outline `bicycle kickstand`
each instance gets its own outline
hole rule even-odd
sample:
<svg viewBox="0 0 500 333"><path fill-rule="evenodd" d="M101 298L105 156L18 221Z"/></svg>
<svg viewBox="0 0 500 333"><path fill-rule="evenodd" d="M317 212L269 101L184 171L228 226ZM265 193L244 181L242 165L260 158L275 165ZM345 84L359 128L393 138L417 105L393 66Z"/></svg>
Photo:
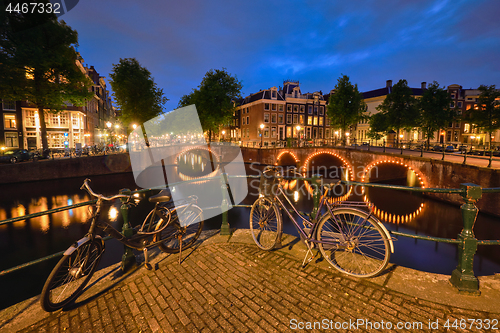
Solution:
<svg viewBox="0 0 500 333"><path fill-rule="evenodd" d="M306 267L306 265L312 261L316 256L316 254L313 254L312 250L313 246L312 243L308 242L309 241L305 240L305 244L307 245L308 249L308 251L307 251L302 264L302 268ZM309 253L311 257L308 260ZM306 261L307 259L307 263Z"/></svg>
<svg viewBox="0 0 500 333"><path fill-rule="evenodd" d="M146 269L148 270L152 270L152 266L149 262L148 254L147 250L148 252L147 248L144 248L143 250L144 256L144 260L145 260L144 264Z"/></svg>

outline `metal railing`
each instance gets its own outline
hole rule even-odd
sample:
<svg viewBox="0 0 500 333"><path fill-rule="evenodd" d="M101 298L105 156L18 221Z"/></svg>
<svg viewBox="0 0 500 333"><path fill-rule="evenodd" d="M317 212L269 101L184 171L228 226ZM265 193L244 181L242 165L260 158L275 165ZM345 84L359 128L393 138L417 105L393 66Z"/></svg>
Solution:
<svg viewBox="0 0 500 333"><path fill-rule="evenodd" d="M473 261L478 245L500 245L500 240L478 240L474 237L473 228L478 212L475 202L481 198L483 193L500 193L500 188L482 188L478 185L468 183L462 184L459 189L427 188L420 188L404 186L378 184L349 181L342 181L342 185L372 187L414 192L433 193L460 194L465 202L461 207L463 222L463 228L456 238L444 238L409 234L395 231L388 231L392 235L424 240L457 244L458 248L458 265L451 275L450 282L462 293L477 295L480 293L478 280L473 271ZM221 235L231 235L228 219L228 200L227 196L228 178L260 178L260 176L232 176L222 173L220 176L202 179L206 180L219 180L221 185L222 199L221 206L204 208L208 209L222 209ZM0 226L40 216L80 207L95 203L95 200L31 214L0 221ZM62 255L64 251L38 259L1 271L0 277L23 268L31 266ZM128 226L128 205L122 205L122 212L124 228L121 232L126 233L125 226ZM313 202L315 206L321 193L320 186L313 186ZM133 191L128 193L143 193L164 188L163 186ZM313 176L312 178L298 177L291 177L292 178L309 181L313 184L319 179ZM185 181L169 184L168 187L193 182L199 182L199 179ZM251 205L235 205L232 207L251 207Z"/></svg>

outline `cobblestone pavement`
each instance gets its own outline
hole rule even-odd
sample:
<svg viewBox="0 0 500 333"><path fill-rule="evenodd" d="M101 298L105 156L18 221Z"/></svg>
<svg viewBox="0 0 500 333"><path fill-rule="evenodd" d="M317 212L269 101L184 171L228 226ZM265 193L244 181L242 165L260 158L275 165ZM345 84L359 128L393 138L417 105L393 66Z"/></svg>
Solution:
<svg viewBox="0 0 500 333"><path fill-rule="evenodd" d="M392 290L367 280L352 278L329 269L314 261L302 270L300 259L286 251L265 252L251 244L233 243L206 243L190 252L179 265L177 255L157 256L157 268L153 272L141 268L106 287L92 297L85 299L87 291L77 301L73 308L51 314L43 314L44 318L28 327L23 328L21 332L256 332L272 332L301 331L326 331L396 331L396 325L404 325L400 331L427 331L431 322L435 332L447 331L444 325L448 322L451 331L483 331L488 319L491 328L500 315L489 312L468 310L427 301ZM8 326L4 327L0 320L0 331L9 332ZM482 319L483 329L479 329L478 319ZM306 329L316 321L316 329ZM93 288L99 287L100 283L94 283ZM496 323L496 329L500 329L500 323Z"/></svg>

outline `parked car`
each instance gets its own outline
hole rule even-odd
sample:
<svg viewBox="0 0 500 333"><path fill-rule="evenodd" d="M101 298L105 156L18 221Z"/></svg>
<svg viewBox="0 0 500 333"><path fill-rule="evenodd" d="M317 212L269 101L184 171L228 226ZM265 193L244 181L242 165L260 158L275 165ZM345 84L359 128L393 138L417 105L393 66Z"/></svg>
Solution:
<svg viewBox="0 0 500 333"><path fill-rule="evenodd" d="M449 145L445 147L445 152L453 152L455 151L455 147L453 145Z"/></svg>
<svg viewBox="0 0 500 333"><path fill-rule="evenodd" d="M434 146L433 146L432 150L435 151L442 151L443 148L442 145L436 145Z"/></svg>
<svg viewBox="0 0 500 333"><path fill-rule="evenodd" d="M461 152L463 152L467 150L468 148L468 146L466 145L461 145L459 146L458 146L457 150Z"/></svg>
<svg viewBox="0 0 500 333"><path fill-rule="evenodd" d="M23 149L12 149L1 152L0 158L0 162L5 163L16 163L21 161L25 161L29 160L33 158L33 154L28 151L29 150Z"/></svg>

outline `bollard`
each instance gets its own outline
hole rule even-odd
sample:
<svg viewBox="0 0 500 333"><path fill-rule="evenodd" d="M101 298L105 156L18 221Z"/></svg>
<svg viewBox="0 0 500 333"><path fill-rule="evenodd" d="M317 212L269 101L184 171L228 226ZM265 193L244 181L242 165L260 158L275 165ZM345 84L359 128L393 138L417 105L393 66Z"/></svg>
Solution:
<svg viewBox="0 0 500 333"><path fill-rule="evenodd" d="M489 163L487 167L490 168L492 163L492 158L493 154L492 150L490 150L490 154Z"/></svg>
<svg viewBox="0 0 500 333"><path fill-rule="evenodd" d="M228 221L228 204L226 196L228 189L227 174L225 173L221 173L221 177L220 184L221 182L222 200L221 206L222 214L222 221L220 234L223 235L230 235L230 227Z"/></svg>
<svg viewBox="0 0 500 333"><path fill-rule="evenodd" d="M466 162L467 155L467 151L465 148L464 153L464 159L463 163L465 166Z"/></svg>
<svg viewBox="0 0 500 333"><path fill-rule="evenodd" d="M445 160L445 146L443 143L442 148L442 160Z"/></svg>
<svg viewBox="0 0 500 333"><path fill-rule="evenodd" d="M312 186L313 192L313 208L311 212L311 219L315 219L318 212L318 210L320 199L322 193L321 191L322 177L319 175L312 175L311 188Z"/></svg>
<svg viewBox="0 0 500 333"><path fill-rule="evenodd" d="M127 198L119 198L122 202L122 206L120 208L123 220L122 233L127 238L133 236L133 230L130 225L128 218L129 204L126 204ZM132 248L128 247L129 246L124 245L124 254L122 255L122 259L121 268L122 272L126 272L129 268L136 264L136 258ZM120 194L129 195L132 193L129 189L121 189L119 192Z"/></svg>
<svg viewBox="0 0 500 333"><path fill-rule="evenodd" d="M475 221L477 216L478 210L474 203L482 197L482 189L479 185L467 183L459 186L465 191L462 195L466 203L461 206L463 222L463 230L458 236L459 244L458 263L457 267L452 273L450 280L451 284L456 287L461 294L480 295L479 286L479 282L473 271L473 263L474 255L477 249L477 240L474 236L473 229Z"/></svg>

